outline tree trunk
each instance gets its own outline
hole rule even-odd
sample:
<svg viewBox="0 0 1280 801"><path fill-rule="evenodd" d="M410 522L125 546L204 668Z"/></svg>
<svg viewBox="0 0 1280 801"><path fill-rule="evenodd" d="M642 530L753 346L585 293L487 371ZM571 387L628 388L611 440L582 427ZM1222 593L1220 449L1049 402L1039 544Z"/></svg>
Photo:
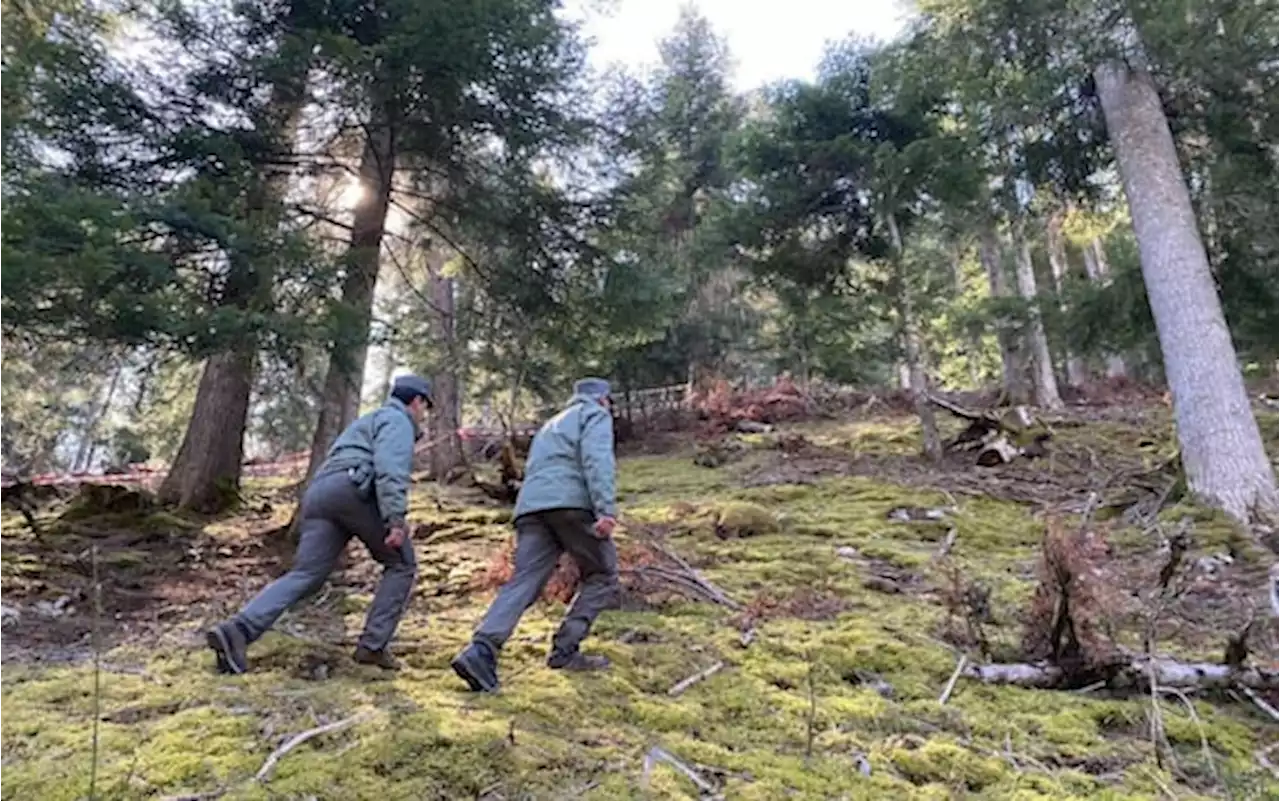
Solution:
<svg viewBox="0 0 1280 801"><path fill-rule="evenodd" d="M1210 269L1162 105L1150 75L1116 60L1099 65L1094 73L1111 141L1114 147L1138 245L1142 271L1172 394L1177 430L1189 489L1242 522L1259 513L1274 518L1277 504L1276 478L1263 446Z"/></svg>
<svg viewBox="0 0 1280 801"><path fill-rule="evenodd" d="M1002 383L1007 402L1014 405L1025 405L1031 403L1031 394L1017 333L1001 319L996 322L996 333L1001 353L1002 367ZM1003 266L999 242L994 226L986 226L982 231L980 243L980 258L987 276L991 296L995 298L1006 298L1011 296L1008 280Z"/></svg>
<svg viewBox="0 0 1280 801"><path fill-rule="evenodd" d="M357 416L360 404L375 290L378 276L380 251L390 202L395 155L395 138L385 115L370 125L360 167L360 177L365 190L353 214L352 230L346 257L346 274L343 282L339 333L333 344L323 389L321 408L311 450L306 476L309 480L324 460L334 440Z"/></svg>
<svg viewBox="0 0 1280 801"><path fill-rule="evenodd" d="M436 369L431 373L434 405L429 415L428 426L430 441L430 470L435 480L444 480L454 468L466 463L458 431L460 424L460 390L458 376L460 353L456 328L455 280L443 272L452 251L439 243L433 243L427 247L428 294L431 304L428 313L431 335L439 354Z"/></svg>
<svg viewBox="0 0 1280 801"><path fill-rule="evenodd" d="M1095 237L1082 250L1086 273L1091 282L1104 286L1109 283L1109 265L1101 238ZM1115 354L1105 354L1106 375L1110 378L1121 378L1127 376L1128 371L1123 357Z"/></svg>
<svg viewBox="0 0 1280 801"><path fill-rule="evenodd" d="M161 501L211 512L230 502L238 491L243 459L243 443L257 357L257 340L247 336L243 341L207 359L198 388L194 409L179 450L158 492ZM274 277L270 264L273 254L242 253L231 260L228 288L221 302L224 306L264 310L271 308ZM271 115L265 127L279 149L291 152L298 122L306 97L307 66L279 80L272 88ZM282 203L290 174L286 168L265 167L250 189L246 205L249 218L257 218L262 234L278 226L283 217Z"/></svg>
<svg viewBox="0 0 1280 801"><path fill-rule="evenodd" d="M1035 403L1041 407L1053 410L1064 408L1059 394L1051 354L1036 298L1037 289L1029 242L1023 234L1020 224L1019 229L1015 234L1016 262L1016 278L1019 295L1030 304L1027 328L1032 360L1032 384Z"/></svg>
<svg viewBox="0 0 1280 801"><path fill-rule="evenodd" d="M161 486L159 494L163 501L198 510L212 512L225 507L232 501L237 490L243 457L243 441L256 356L252 349L242 348L217 354L208 359L202 373L190 422L172 466Z"/></svg>
<svg viewBox="0 0 1280 801"><path fill-rule="evenodd" d="M971 388L976 390L981 388L981 367L979 359L982 349L980 339L977 335L967 331L963 339L964 356L969 377ZM963 270L962 254L958 247L952 254L951 262L954 294L957 301L961 300L965 292L965 284Z"/></svg>
<svg viewBox="0 0 1280 801"><path fill-rule="evenodd" d="M1062 231L1063 213L1059 211L1051 216L1046 228L1048 257L1060 312L1065 316L1067 312L1063 291L1068 268L1066 246ZM1064 349L1067 384L1072 387L1082 387L1089 381L1085 362L1072 353L1068 346Z"/></svg>
<svg viewBox="0 0 1280 801"><path fill-rule="evenodd" d="M82 434L72 466L73 471L85 471L91 468L97 448L96 438L98 430L109 411L123 372L124 358L119 358L116 363L102 399Z"/></svg>
<svg viewBox="0 0 1280 801"><path fill-rule="evenodd" d="M904 353L913 404L922 424L922 450L931 461L941 461L943 454L942 447L933 406L928 399L928 380L924 367L920 335L910 296L911 292L903 273L903 245L894 214L888 213L885 218L894 250L893 261L898 308L901 318Z"/></svg>

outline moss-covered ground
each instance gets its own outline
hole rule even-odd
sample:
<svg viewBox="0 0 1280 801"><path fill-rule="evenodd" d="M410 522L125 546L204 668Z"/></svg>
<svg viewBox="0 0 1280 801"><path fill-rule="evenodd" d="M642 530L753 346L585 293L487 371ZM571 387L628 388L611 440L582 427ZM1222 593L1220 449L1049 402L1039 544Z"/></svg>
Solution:
<svg viewBox="0 0 1280 801"><path fill-rule="evenodd" d="M989 650L1006 659L1016 654L1022 611L1034 587L1038 548L1052 506L930 486L919 470L904 482L886 465L910 462L914 429L904 420L800 425L816 453L787 455L756 439L738 460L713 469L694 465L691 449L622 459L619 482L625 519L667 526L670 545L732 597L754 609L754 638L744 646L744 614L686 600L601 616L589 645L614 661L608 673L568 675L544 668L545 647L564 607L551 601L534 605L501 658L502 693L470 695L447 667L493 594L475 587L510 534L508 512L460 491L418 484L410 517L419 525L420 585L397 638L405 670L392 676L348 661L376 575L353 545L347 569L252 648L248 676L216 676L199 633L284 569L257 534L288 517L281 486L250 485L243 513L210 523L159 513L142 520L79 520L73 530L52 522L38 535L6 512L3 531L6 602L22 613L4 635L2 740L4 797L58 801L89 797L95 713L99 715L94 788L98 798L354 799L697 798L696 785L664 762L643 768L655 745L687 763L727 799L1103 799L1276 797L1276 728L1255 706L1225 697L1160 700L1158 706L1168 746L1152 746L1150 698L984 686L962 678L945 706L937 700L960 655L946 599L957 575L990 590ZM1135 454L1167 445L1167 424L1143 434L1132 421L1063 430L1062 453ZM1148 524L1110 529L1115 557L1158 563L1158 543ZM1192 514L1194 558L1219 554L1241 536L1213 515ZM361 714L352 727L310 740L285 755L265 782L252 779L272 751L296 733ZM1191 625L1170 625L1163 651L1217 659L1223 646ZM90 545L98 543L105 613L93 616ZM718 661L725 668L673 698L670 687ZM899 522L893 509L943 509L944 519ZM40 613L38 603L64 596L71 610ZM935 555L953 527L955 544L943 560ZM102 651L96 696L92 642ZM1174 507L1162 516L1181 519L1189 509Z"/></svg>

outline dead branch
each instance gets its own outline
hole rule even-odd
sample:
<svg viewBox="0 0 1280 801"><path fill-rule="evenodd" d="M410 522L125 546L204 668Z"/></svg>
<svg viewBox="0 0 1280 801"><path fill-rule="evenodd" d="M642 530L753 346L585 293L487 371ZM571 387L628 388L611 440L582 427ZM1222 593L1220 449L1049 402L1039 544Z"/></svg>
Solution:
<svg viewBox="0 0 1280 801"><path fill-rule="evenodd" d="M691 767L661 747L655 746L645 756L642 773L642 784L647 787L654 766L660 761L668 763L692 782L705 794L713 793L716 788Z"/></svg>
<svg viewBox="0 0 1280 801"><path fill-rule="evenodd" d="M267 781L279 760L303 743L318 736L342 730L362 721L368 717L367 712L302 732L291 738L270 754L256 775L255 780L259 782Z"/></svg>
<svg viewBox="0 0 1280 801"><path fill-rule="evenodd" d="M1280 722L1280 711L1270 705L1247 686L1241 685L1239 688L1243 694L1247 697L1260 709L1266 713L1275 720Z"/></svg>
<svg viewBox="0 0 1280 801"><path fill-rule="evenodd" d="M967 662L967 655L961 654L958 660L955 668L938 699L939 705L945 705L952 693L958 679L965 667Z"/></svg>
<svg viewBox="0 0 1280 801"><path fill-rule="evenodd" d="M946 557L951 551L954 545L958 535L958 529L952 526L949 530L941 545L935 555L934 560L940 560Z"/></svg>
<svg viewBox="0 0 1280 801"><path fill-rule="evenodd" d="M678 696L694 685L709 678L717 673L725 667L724 662L718 661L705 669L682 680L668 690L668 696L674 697Z"/></svg>
<svg viewBox="0 0 1280 801"><path fill-rule="evenodd" d="M1195 689L1228 689L1234 686L1256 690L1277 690L1278 682L1277 671L1253 667L1235 670L1226 665L1207 663L1187 663L1165 658L1139 658L1114 664L1105 670L1107 686L1128 686L1148 689L1152 676L1162 688ZM968 665L962 675L989 684L1051 689L1063 687L1071 677L1061 667L1045 662Z"/></svg>

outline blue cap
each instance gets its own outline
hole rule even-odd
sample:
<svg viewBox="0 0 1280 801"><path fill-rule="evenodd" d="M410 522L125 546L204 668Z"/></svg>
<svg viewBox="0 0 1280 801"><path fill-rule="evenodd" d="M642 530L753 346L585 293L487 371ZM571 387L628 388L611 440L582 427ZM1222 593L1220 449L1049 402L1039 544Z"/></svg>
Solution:
<svg viewBox="0 0 1280 801"><path fill-rule="evenodd" d="M394 379L392 389L393 393L402 395L406 393L410 394L410 400L414 397L423 397L429 407L433 405L430 381L413 374L405 374Z"/></svg>
<svg viewBox="0 0 1280 801"><path fill-rule="evenodd" d="M597 399L601 399L610 395L610 384L605 379L590 377L578 380L574 385L574 395L581 395Z"/></svg>

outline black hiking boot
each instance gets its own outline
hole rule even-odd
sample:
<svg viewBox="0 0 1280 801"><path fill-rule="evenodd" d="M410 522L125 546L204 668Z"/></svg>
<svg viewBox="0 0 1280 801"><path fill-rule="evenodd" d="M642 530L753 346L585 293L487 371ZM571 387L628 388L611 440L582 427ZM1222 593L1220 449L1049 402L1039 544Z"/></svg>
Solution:
<svg viewBox="0 0 1280 801"><path fill-rule="evenodd" d="M215 652L217 671L224 674L244 674L247 670L247 660L246 651L248 638L235 621L228 621L220 624L206 633L206 644Z"/></svg>
<svg viewBox="0 0 1280 801"><path fill-rule="evenodd" d="M611 664L609 659L603 655L585 654L575 650L570 653L553 651L548 658L547 662L548 668L571 671L596 671L608 669Z"/></svg>
<svg viewBox="0 0 1280 801"><path fill-rule="evenodd" d="M499 685L496 669L496 660L491 649L486 644L473 642L451 661L451 666L457 675L465 681L472 692L497 692Z"/></svg>
<svg viewBox="0 0 1280 801"><path fill-rule="evenodd" d="M389 649L374 650L359 645L352 656L355 662L365 665L372 665L388 671L399 671L402 667L400 662L392 655Z"/></svg>

